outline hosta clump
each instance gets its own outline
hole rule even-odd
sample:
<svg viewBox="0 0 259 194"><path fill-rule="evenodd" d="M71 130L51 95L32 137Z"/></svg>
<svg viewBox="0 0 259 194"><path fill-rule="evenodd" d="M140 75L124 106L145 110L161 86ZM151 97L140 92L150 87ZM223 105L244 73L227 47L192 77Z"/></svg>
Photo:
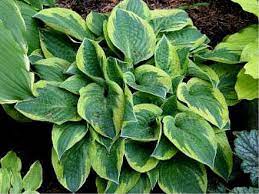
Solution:
<svg viewBox="0 0 259 194"><path fill-rule="evenodd" d="M225 131L230 129L227 103L225 97L229 91L220 86L221 66L209 67L195 57L199 53L207 51L208 38L197 30L185 11L179 9L167 10L152 10L141 0L125 0L118 4L111 13L105 14L92 12L87 16L86 21L73 11L61 8L44 9L33 16L35 20L45 22L45 27L39 29L40 37L40 47L32 52L22 47L6 25L0 23L0 32L4 32L0 39L0 43L7 40L17 48L15 58L6 58L5 64L18 61L25 67L16 69L17 77L0 86L9 90L0 95L1 103L15 103L16 114L21 114L33 120L45 121L54 123L52 134L53 149L52 154L52 163L59 182L70 191L76 192L85 182L92 168L97 175L96 182L98 192L117 193L149 193L157 184L166 193L190 192L205 193L207 188L207 178L206 169L209 168L227 181L232 169L232 153ZM14 52L9 48L7 55L12 57ZM25 54L29 55L31 66L29 73L28 58Z"/></svg>
<svg viewBox="0 0 259 194"><path fill-rule="evenodd" d="M32 193L36 194L39 193L35 190L39 189L42 183L42 167L39 161L34 162L24 177L21 176L21 172L22 166L21 160L13 151L9 151L0 161L1 166L0 171L0 193L6 194L11 193L9 194L16 193Z"/></svg>

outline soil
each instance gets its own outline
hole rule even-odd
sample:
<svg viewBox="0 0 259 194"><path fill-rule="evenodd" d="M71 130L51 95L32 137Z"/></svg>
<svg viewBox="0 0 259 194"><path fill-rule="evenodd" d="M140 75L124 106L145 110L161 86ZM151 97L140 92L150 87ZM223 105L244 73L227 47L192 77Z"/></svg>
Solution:
<svg viewBox="0 0 259 194"><path fill-rule="evenodd" d="M23 174L27 171L32 163L36 160L40 160L44 169L44 178L43 185L39 191L45 193L49 192L54 193L63 193L68 191L61 186L57 181L51 163L51 150L52 146L51 141L51 124L39 122L23 123L18 123L5 114L0 106L0 128L1 132L0 139L0 158L10 150L14 150L21 158L23 162ZM223 39L225 35L237 32L242 28L253 23L257 23L257 19L253 16L242 11L241 7L227 0L145 0L151 8L173 8L181 6L186 9L196 26L211 39L211 45L213 46ZM256 113L258 105L258 101L250 102L243 101L234 107L230 108L230 115L233 131L245 130L249 130L253 128L258 128L257 117ZM92 10L103 12L109 12L118 2L115 0L59 0L59 6L64 7L71 8L79 13L84 17ZM92 171L85 184L79 192L95 193L95 175ZM249 182L248 176L241 174L239 177L231 181L227 186L231 188L235 186L241 186ZM232 145L234 137L231 130L228 134ZM155 189L155 192L162 192L158 189ZM208 3L206 4L195 4L197 3Z"/></svg>

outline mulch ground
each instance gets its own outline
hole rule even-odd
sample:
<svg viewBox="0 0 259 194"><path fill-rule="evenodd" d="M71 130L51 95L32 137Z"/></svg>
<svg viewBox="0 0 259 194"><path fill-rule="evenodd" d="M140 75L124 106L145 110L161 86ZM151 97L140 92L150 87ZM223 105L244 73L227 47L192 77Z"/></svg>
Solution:
<svg viewBox="0 0 259 194"><path fill-rule="evenodd" d="M226 35L234 33L246 26L253 23L257 23L257 18L250 14L243 11L239 5L234 3L229 0L145 0L151 9L165 9L176 8L180 7L185 8L189 15L192 19L195 25L200 29L202 33L206 34L211 40L211 46L214 46L223 39ZM92 10L100 12L109 12L121 0L58 0L59 6L73 9L84 17Z"/></svg>

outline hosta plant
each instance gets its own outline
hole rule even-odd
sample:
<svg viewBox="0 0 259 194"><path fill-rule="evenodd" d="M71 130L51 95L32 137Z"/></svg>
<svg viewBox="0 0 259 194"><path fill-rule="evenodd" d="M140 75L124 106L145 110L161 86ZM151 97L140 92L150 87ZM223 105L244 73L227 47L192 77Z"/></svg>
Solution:
<svg viewBox="0 0 259 194"><path fill-rule="evenodd" d="M2 194L6 194L10 193L11 194L26 193L30 194L33 193L37 194L38 192L35 190L39 189L42 183L42 169L41 165L39 161L34 162L23 178L21 174L22 165L21 160L13 151L9 151L0 161L1 166L0 171L0 193Z"/></svg>
<svg viewBox="0 0 259 194"><path fill-rule="evenodd" d="M104 14L91 12L85 20L72 10L61 8L44 9L34 14L32 19L39 34L39 41L33 40L34 36L28 36L32 28L24 27L24 18L14 1L0 1L4 5L8 4L6 11L16 19L0 17L0 49L6 51L0 54L0 101L14 118L26 117L33 120L53 123L52 136L53 147L52 152L52 163L59 182L70 191L75 192L85 183L91 169L96 173L96 186L99 193L149 193L157 184L165 193L205 193L207 189L207 172L208 168L227 181L232 170L232 152L225 132L230 129L228 106L236 102L233 86L228 80L237 75L225 73L224 64L208 66L203 54L208 52L209 39L195 27L185 11L179 9L165 10L150 10L142 0L125 0L118 4L110 13ZM29 45L31 41L39 45L35 46ZM236 65L236 72L241 68Z"/></svg>

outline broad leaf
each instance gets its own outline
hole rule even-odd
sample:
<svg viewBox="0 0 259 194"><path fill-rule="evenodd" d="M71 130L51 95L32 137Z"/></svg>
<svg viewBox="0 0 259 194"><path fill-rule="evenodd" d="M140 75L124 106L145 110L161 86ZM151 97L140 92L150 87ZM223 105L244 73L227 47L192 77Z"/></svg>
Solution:
<svg viewBox="0 0 259 194"><path fill-rule="evenodd" d="M188 48L191 50L193 50L197 48L205 43L208 43L208 38L199 31L195 27L191 26L187 26L189 27L186 27L181 30L170 32L164 33L171 43L175 46L187 47Z"/></svg>
<svg viewBox="0 0 259 194"><path fill-rule="evenodd" d="M148 22L142 19L138 16L132 12L127 11L120 9L114 9L111 14L109 18L107 26L110 40L124 55L126 61L129 61L135 64L150 58L154 54L155 44L156 40L154 32L152 28L148 23Z"/></svg>
<svg viewBox="0 0 259 194"><path fill-rule="evenodd" d="M204 119L197 115L193 113L189 112L184 112L186 113L181 113L177 114L174 118L170 116L166 116L163 120L164 126L163 130L166 137L182 152L186 155L196 160L213 168L214 166L214 161L216 156L217 146L216 137L213 128Z"/></svg>
<svg viewBox="0 0 259 194"><path fill-rule="evenodd" d="M39 161L36 161L36 162L32 164L29 170L23 178L23 187L25 190L26 191L35 191L40 188L41 185L43 180L43 176L42 167Z"/></svg>
<svg viewBox="0 0 259 194"><path fill-rule="evenodd" d="M128 140L125 145L125 155L128 162L131 167L132 168L137 171L142 173L147 172L156 167L159 161L160 160L154 159L156 158L151 157L152 152L154 145L151 143L145 143L129 140Z"/></svg>
<svg viewBox="0 0 259 194"><path fill-rule="evenodd" d="M178 154L177 156L168 161L161 163L160 167L159 176L159 182L158 182L161 189L166 193L206 193L207 185L207 176L206 171L203 165L182 155Z"/></svg>
<svg viewBox="0 0 259 194"><path fill-rule="evenodd" d="M217 88L221 91L225 98L228 105L231 106L236 104L239 102L236 91L235 90L235 86L237 79L237 75L241 67L238 65L232 65L228 64L228 65L218 63L211 66L210 66L217 74L219 78L219 83L217 84Z"/></svg>
<svg viewBox="0 0 259 194"><path fill-rule="evenodd" d="M28 46L28 54L32 53L35 50L40 48L39 30L38 27L37 22L31 17L37 13L31 6L25 3L18 1L17 0L17 4L20 10L22 16L24 20L26 28L26 32L24 36L27 42Z"/></svg>
<svg viewBox="0 0 259 194"><path fill-rule="evenodd" d="M9 191L11 184L11 175L9 170L4 168L0 168L0 193L7 194Z"/></svg>
<svg viewBox="0 0 259 194"><path fill-rule="evenodd" d="M86 123L80 122L68 122L62 125L54 125L54 126L52 130L52 139L53 147L58 156L59 161L60 160L64 153L71 148L78 142L81 141L86 134L88 130L88 127Z"/></svg>
<svg viewBox="0 0 259 194"><path fill-rule="evenodd" d="M241 158L243 161L241 165L242 170L246 173L250 173L250 179L255 186L258 182L259 177L258 174L258 165L259 167L258 160L258 146L259 142L258 135L258 130L251 130L250 132L246 131L241 131L243 132L238 133L237 137L234 143L235 147L235 152L239 158Z"/></svg>
<svg viewBox="0 0 259 194"><path fill-rule="evenodd" d="M15 0L11 0L5 1L7 0L1 0L0 3L1 14L0 17L0 22L1 30L0 28L1 34L0 33L1 39L1 41L5 39L6 38L10 36L13 38L17 45L18 46L10 45L11 46L17 49L19 47L21 51L18 52L16 57L17 59L19 55L18 53L21 53L22 50L25 54L27 50L27 46L25 38L26 30L26 26L20 10ZM1 42L0 45L2 45L5 49L0 48L8 52L11 50L7 48L9 47L4 47L4 44ZM7 33L9 34L7 35L3 35ZM9 32L5 31L8 29ZM4 28L1 26L5 26ZM15 50L14 53L16 53ZM2 58L1 61L3 61Z"/></svg>
<svg viewBox="0 0 259 194"><path fill-rule="evenodd" d="M161 10L157 9L159 10L154 10L151 12L151 16L150 23L156 33L163 32L167 32L176 31L180 30L189 25L192 25L192 22L188 15L184 10L178 9L165 10Z"/></svg>
<svg viewBox="0 0 259 194"><path fill-rule="evenodd" d="M246 11L254 14L258 17L259 17L259 13L258 2L257 0L248 0L250 1L242 0L232 0L232 1L237 3Z"/></svg>
<svg viewBox="0 0 259 194"><path fill-rule="evenodd" d="M255 79L251 76L245 73L245 69L243 67L239 73L237 77L237 81L235 87L235 89L237 93L238 99L243 99L252 100L259 97L258 86L258 79Z"/></svg>
<svg viewBox="0 0 259 194"><path fill-rule="evenodd" d="M117 7L125 10L130 11L134 13L140 17L144 19L149 19L151 14L148 5L142 0L125 0L123 1L117 5Z"/></svg>
<svg viewBox="0 0 259 194"><path fill-rule="evenodd" d="M133 170L127 168L123 168L123 169L120 176L119 184L117 184L113 182L109 181L106 188L105 193L116 193L120 194L122 193L126 193L132 189L137 183L140 178L140 173L137 172Z"/></svg>
<svg viewBox="0 0 259 194"><path fill-rule="evenodd" d="M54 149L52 149L52 164L59 182L67 189L72 192L74 192L78 191L85 182L90 172L91 164L90 157L89 155L91 139L87 136L75 145L65 153L60 161L59 162L58 157Z"/></svg>
<svg viewBox="0 0 259 194"><path fill-rule="evenodd" d="M201 80L197 78L192 78L186 83L182 83L180 84L178 89L177 94L178 99L187 104L190 109L221 129L225 126L229 119L228 114L228 108L225 100L223 95L217 88L213 88L209 83Z"/></svg>
<svg viewBox="0 0 259 194"><path fill-rule="evenodd" d="M171 76L172 78L175 77L182 75L186 72L187 68L188 60L187 61L188 54L188 50L177 50L177 48L172 45L166 37L164 35L157 45L155 53L155 62L156 66L163 70Z"/></svg>
<svg viewBox="0 0 259 194"><path fill-rule="evenodd" d="M85 38L89 38L93 39L94 37L87 27L84 20L80 15L73 11L69 9L63 8L50 8L48 9L44 9L37 13L34 17L35 18L42 20L47 25L53 29L68 35L79 40L83 40Z"/></svg>
<svg viewBox="0 0 259 194"><path fill-rule="evenodd" d="M126 81L128 85L136 90L154 95L162 98L166 98L166 94L170 90L172 85L170 76L167 73L160 69L151 65L142 65L135 69L135 76L130 72L125 73L124 76Z"/></svg>
<svg viewBox="0 0 259 194"><path fill-rule="evenodd" d="M90 31L94 33L94 34L98 36L102 36L103 34L103 24L106 19L107 19L107 15L100 13L92 11L87 15L86 20L86 24Z"/></svg>
<svg viewBox="0 0 259 194"><path fill-rule="evenodd" d="M187 75L199 78L203 80L211 82L212 85L216 87L219 83L219 78L215 71L209 66L208 65L204 65L200 64L198 65L193 62L190 59L187 74Z"/></svg>
<svg viewBox="0 0 259 194"><path fill-rule="evenodd" d="M33 66L35 70L35 73L39 76L41 80L52 81L63 82L68 76L64 74L65 69L67 69L70 64L70 63L62 59L53 57L53 58L38 60Z"/></svg>
<svg viewBox="0 0 259 194"><path fill-rule="evenodd" d="M232 151L230 146L225 132L219 132L217 133L216 134L216 140L218 144L217 152L215 160L214 167L212 170L217 174L222 177L223 177L227 182L232 171L233 165Z"/></svg>
<svg viewBox="0 0 259 194"><path fill-rule="evenodd" d="M258 25L251 25L247 27L236 33L225 37L223 41L218 44L215 48L215 50L222 49L226 49L236 53L240 55L242 51L245 47L248 44L255 41L257 39L258 29Z"/></svg>
<svg viewBox="0 0 259 194"><path fill-rule="evenodd" d="M151 189L151 185L148 177L146 174L142 174L139 179L135 186L127 193L150 193L152 188Z"/></svg>
<svg viewBox="0 0 259 194"><path fill-rule="evenodd" d="M25 116L34 120L43 121L54 122L52 123L60 124L64 123L68 121L76 121L80 120L80 119L77 113L77 107L76 109L78 97L70 93L65 90L58 87L45 82L38 82L38 88L36 89L38 94L36 98L18 103L15 108Z"/></svg>
<svg viewBox="0 0 259 194"><path fill-rule="evenodd" d="M74 94L80 95L79 94L80 89L86 86L90 83L92 83L92 82L88 77L81 75L74 75L68 78L63 82L61 83L59 87L60 87L67 90L68 91Z"/></svg>
<svg viewBox="0 0 259 194"><path fill-rule="evenodd" d="M13 172L20 172L22 167L21 159L12 151L8 152L2 159L1 157L1 168L5 168Z"/></svg>
<svg viewBox="0 0 259 194"><path fill-rule="evenodd" d="M122 126L122 122L124 111L124 95L122 89L114 82L108 82L106 88L94 83L88 85L80 90L80 97L78 103L78 111L79 115L92 125L92 126L97 132L106 137L113 138L118 134Z"/></svg>
<svg viewBox="0 0 259 194"><path fill-rule="evenodd" d="M41 30L40 33L40 40L42 52L44 53L45 58L49 58L54 57L60 58L70 62L74 62L76 57L77 48L70 40L67 36L63 34L53 30Z"/></svg>
<svg viewBox="0 0 259 194"><path fill-rule="evenodd" d="M91 147L90 158L91 156L91 163L92 167L97 174L102 178L109 180L116 183L119 183L119 179L122 165L123 162L124 150L125 149L124 140L120 139L118 139L112 146L110 150L108 150L97 142L93 143Z"/></svg>
<svg viewBox="0 0 259 194"><path fill-rule="evenodd" d="M178 150L169 140L163 133L163 129L160 129L159 139L158 140L155 148L151 156L159 160L168 160L172 158L178 151Z"/></svg>
<svg viewBox="0 0 259 194"><path fill-rule="evenodd" d="M76 58L76 64L79 69L88 76L96 81L100 81L104 77L103 74L103 69L107 62L105 54L103 50L99 45L97 42L88 39L84 39L78 51Z"/></svg>
<svg viewBox="0 0 259 194"><path fill-rule="evenodd" d="M133 107L134 112L137 120L135 121L124 122L122 128L121 137L128 138L133 140L142 141L155 141L158 139L160 128L160 124L157 120L158 117L162 115L162 111L158 106L151 104L138 104Z"/></svg>
<svg viewBox="0 0 259 194"><path fill-rule="evenodd" d="M34 80L33 74L29 72L29 59L25 54L24 50L16 41L12 35L11 31L7 29L0 19L0 50L6 52L1 52L0 57L0 101L3 105L3 103L13 103L22 100L28 99L32 97L32 84ZM0 2L6 2L5 0Z"/></svg>

